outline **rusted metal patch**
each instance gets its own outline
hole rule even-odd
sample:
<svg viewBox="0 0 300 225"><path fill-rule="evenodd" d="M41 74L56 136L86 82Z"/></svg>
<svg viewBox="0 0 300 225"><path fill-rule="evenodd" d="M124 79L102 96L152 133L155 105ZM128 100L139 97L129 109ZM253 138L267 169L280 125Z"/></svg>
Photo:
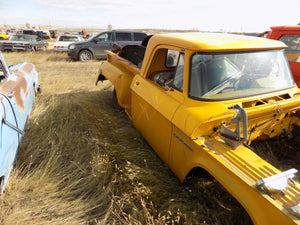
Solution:
<svg viewBox="0 0 300 225"><path fill-rule="evenodd" d="M27 74L31 74L33 70L34 67L33 64L29 63L25 63L27 64L23 64L22 69L19 70L22 71Z"/></svg>
<svg viewBox="0 0 300 225"><path fill-rule="evenodd" d="M22 97L22 94L27 97L28 95L28 85L26 80L24 76L21 72L16 72L15 75L15 79L10 79L4 82L0 88L0 92L8 96L12 94L14 98L17 106L22 110L24 111L25 107L24 106L24 101Z"/></svg>

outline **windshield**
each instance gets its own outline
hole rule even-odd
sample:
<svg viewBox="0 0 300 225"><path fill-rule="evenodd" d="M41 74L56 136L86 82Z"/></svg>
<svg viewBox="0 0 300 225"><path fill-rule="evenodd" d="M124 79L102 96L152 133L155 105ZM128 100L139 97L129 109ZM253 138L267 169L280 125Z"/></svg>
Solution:
<svg viewBox="0 0 300 225"><path fill-rule="evenodd" d="M35 36L23 35L14 35L12 36L11 36L10 40L13 41L35 41Z"/></svg>
<svg viewBox="0 0 300 225"><path fill-rule="evenodd" d="M78 37L74 36L60 36L58 41L67 42L78 42L79 41Z"/></svg>
<svg viewBox="0 0 300 225"><path fill-rule="evenodd" d="M231 99L249 96L256 95L289 88L295 85L294 81L291 75L286 58L282 49L272 51L245 52L222 54L211 54L197 53L192 56L191 61L189 96L196 98L219 99Z"/></svg>

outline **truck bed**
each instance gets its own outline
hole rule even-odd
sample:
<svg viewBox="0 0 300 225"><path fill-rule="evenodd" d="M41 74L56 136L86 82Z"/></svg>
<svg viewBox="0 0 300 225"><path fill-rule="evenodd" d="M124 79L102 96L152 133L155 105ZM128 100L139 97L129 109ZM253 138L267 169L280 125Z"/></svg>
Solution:
<svg viewBox="0 0 300 225"><path fill-rule="evenodd" d="M133 79L136 74L140 74L140 69L143 59L145 51L145 47L138 45L128 45L117 51L105 51L107 55L107 63L102 64L99 71L98 76L97 82L100 80L107 79L111 81L115 88L116 92L116 98L120 106L125 109L128 115L130 115L131 95L130 89L130 85Z"/></svg>

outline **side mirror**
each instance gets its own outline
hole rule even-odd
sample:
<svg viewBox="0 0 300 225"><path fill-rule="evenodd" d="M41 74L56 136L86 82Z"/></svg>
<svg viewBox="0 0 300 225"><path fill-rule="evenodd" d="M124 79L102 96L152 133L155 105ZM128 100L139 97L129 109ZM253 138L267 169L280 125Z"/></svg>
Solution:
<svg viewBox="0 0 300 225"><path fill-rule="evenodd" d="M99 41L96 37L93 41L97 44Z"/></svg>

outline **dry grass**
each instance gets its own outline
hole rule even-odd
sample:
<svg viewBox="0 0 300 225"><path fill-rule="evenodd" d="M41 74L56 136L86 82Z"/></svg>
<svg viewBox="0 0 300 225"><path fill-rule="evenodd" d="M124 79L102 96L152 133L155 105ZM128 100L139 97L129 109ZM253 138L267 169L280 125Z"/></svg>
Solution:
<svg viewBox="0 0 300 225"><path fill-rule="evenodd" d="M39 73L39 78L43 93L38 97L19 150L13 171L4 194L0 198L0 224L126 224L251 224L247 215L231 196L214 180L202 178L196 185L182 184L157 156L135 129L125 114L115 110L111 103L112 87L108 81L95 86L95 80L100 61L93 61L88 63L74 62L68 60L66 55L48 51L35 53L3 53L8 64L14 64L26 61L34 63Z"/></svg>

